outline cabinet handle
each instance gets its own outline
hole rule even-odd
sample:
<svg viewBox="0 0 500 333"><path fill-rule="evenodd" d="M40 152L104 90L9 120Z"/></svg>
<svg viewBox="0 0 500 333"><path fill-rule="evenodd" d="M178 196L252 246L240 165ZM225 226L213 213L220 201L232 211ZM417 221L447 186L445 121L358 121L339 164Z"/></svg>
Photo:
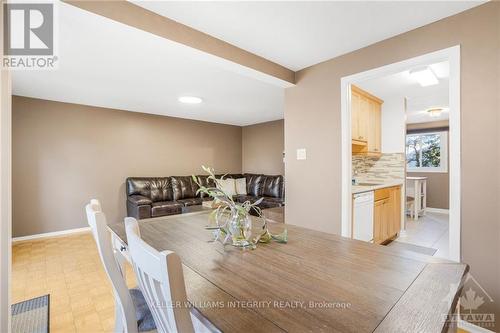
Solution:
<svg viewBox="0 0 500 333"><path fill-rule="evenodd" d="M376 149L375 147L374 151L378 151L377 147Z"/></svg>

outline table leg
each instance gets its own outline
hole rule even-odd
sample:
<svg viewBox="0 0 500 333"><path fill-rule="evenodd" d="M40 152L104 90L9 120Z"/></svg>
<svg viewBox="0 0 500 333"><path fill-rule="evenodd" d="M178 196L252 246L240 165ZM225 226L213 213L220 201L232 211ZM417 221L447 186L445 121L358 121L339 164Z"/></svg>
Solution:
<svg viewBox="0 0 500 333"><path fill-rule="evenodd" d="M423 208L422 206L423 211L423 215L425 215L426 211L426 180L424 180L423 183Z"/></svg>
<svg viewBox="0 0 500 333"><path fill-rule="evenodd" d="M414 196L415 194L414 203L414 220L418 220L420 205L420 184L418 180L415 180L414 185Z"/></svg>

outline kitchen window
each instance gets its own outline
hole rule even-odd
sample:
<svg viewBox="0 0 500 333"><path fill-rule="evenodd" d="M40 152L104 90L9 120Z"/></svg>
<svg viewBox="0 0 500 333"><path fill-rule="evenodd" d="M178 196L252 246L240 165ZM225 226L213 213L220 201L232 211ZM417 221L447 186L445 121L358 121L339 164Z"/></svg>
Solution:
<svg viewBox="0 0 500 333"><path fill-rule="evenodd" d="M447 148L447 131L442 131L438 132L431 132L423 133L407 134L406 139L406 150L407 172L448 172L448 164L447 157L448 153Z"/></svg>

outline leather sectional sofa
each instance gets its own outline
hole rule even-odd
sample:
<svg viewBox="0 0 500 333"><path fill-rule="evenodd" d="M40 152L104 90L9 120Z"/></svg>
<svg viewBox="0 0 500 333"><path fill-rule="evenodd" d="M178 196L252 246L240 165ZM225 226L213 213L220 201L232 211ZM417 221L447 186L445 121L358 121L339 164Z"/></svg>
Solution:
<svg viewBox="0 0 500 333"><path fill-rule="evenodd" d="M212 200L203 193L196 194L198 186L193 180L191 176L170 176L168 177L129 177L126 181L127 207L127 216L134 217L138 219L142 219L183 213L181 208L194 205L200 205L205 201ZM225 176L227 178L246 178L247 195L234 195L234 200L238 202L244 202L248 200L254 202L262 197L265 199L258 206L263 209L268 208L279 207L284 205L284 179L281 175L276 176L253 174L230 174ZM213 184L208 184L208 176L198 176L203 184L213 186Z"/></svg>

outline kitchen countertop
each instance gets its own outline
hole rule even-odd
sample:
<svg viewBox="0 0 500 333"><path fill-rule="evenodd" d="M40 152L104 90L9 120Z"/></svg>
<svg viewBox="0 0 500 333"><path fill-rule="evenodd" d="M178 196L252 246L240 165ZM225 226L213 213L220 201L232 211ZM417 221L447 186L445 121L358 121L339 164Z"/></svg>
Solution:
<svg viewBox="0 0 500 333"><path fill-rule="evenodd" d="M362 181L360 182L373 183L377 183L377 185L368 186L354 185L352 187L352 194L362 193L365 192L372 191L384 188L396 186L400 186L404 183L403 182L402 180L395 180L391 181L387 181L382 183L375 181Z"/></svg>

